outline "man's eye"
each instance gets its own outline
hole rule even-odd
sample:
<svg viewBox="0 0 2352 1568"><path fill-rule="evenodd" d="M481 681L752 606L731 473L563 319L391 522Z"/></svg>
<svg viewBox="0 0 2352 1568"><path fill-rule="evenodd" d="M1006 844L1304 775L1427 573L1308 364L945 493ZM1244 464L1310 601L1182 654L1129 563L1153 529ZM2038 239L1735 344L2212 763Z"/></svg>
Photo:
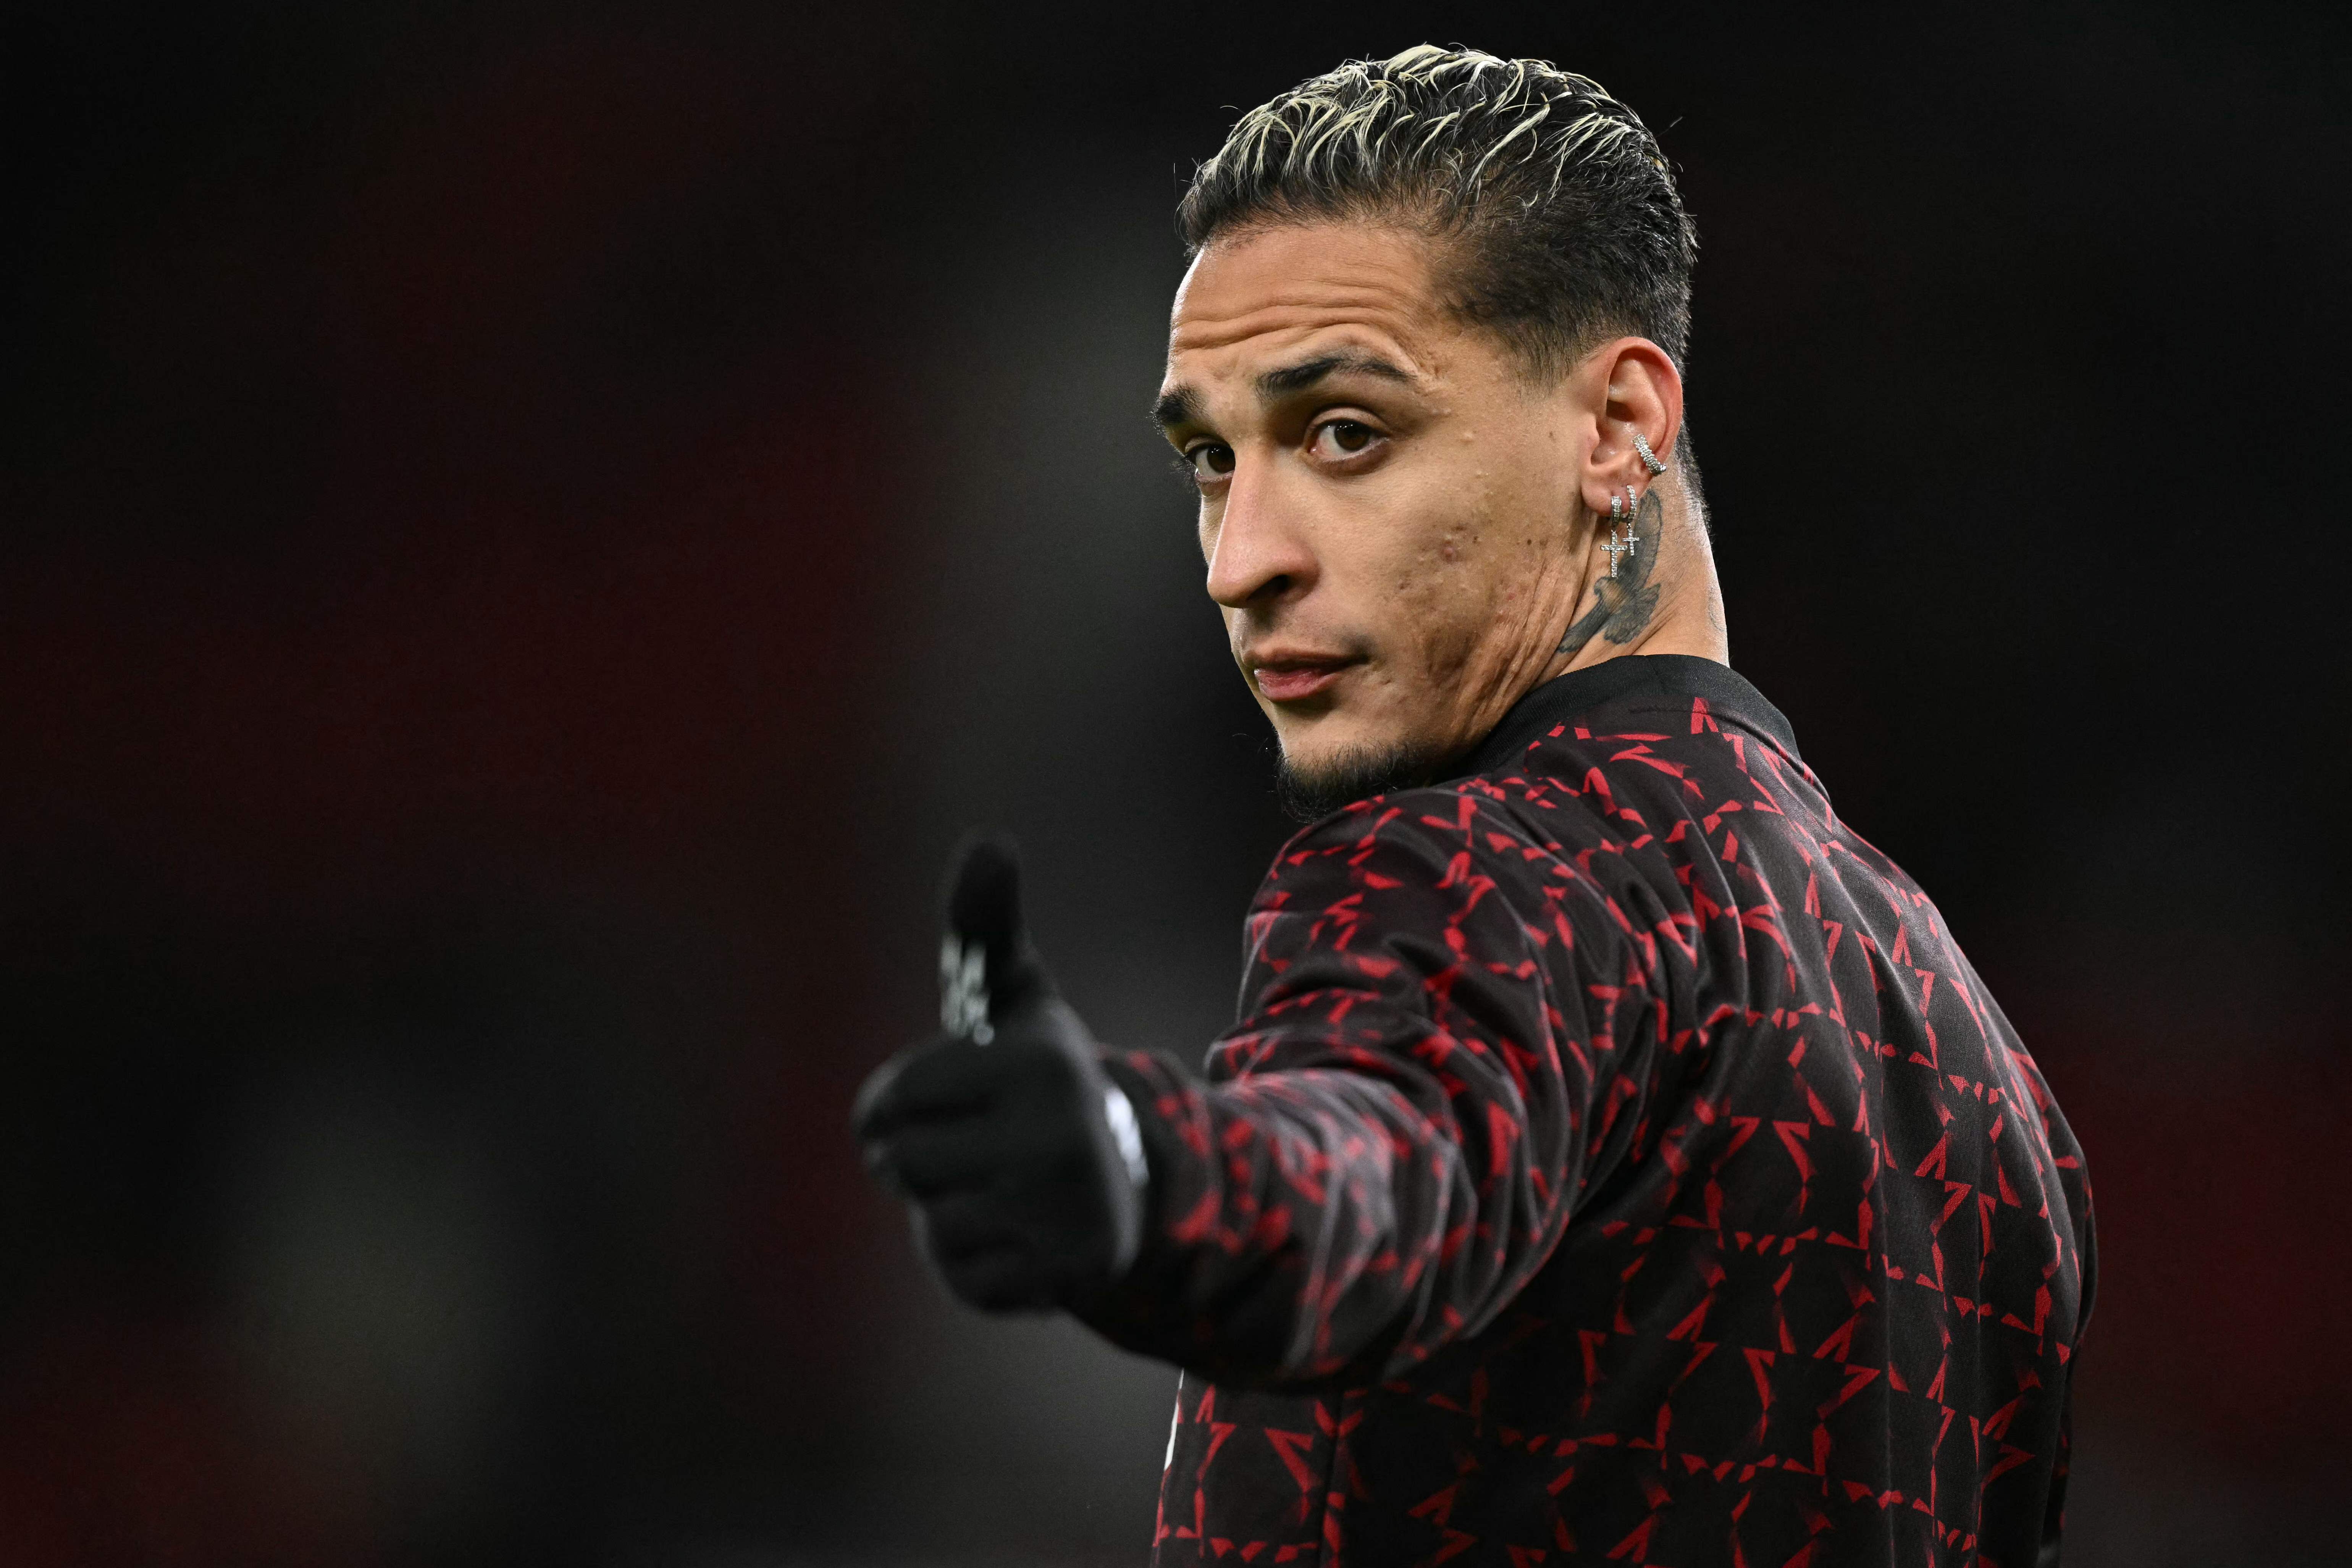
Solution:
<svg viewBox="0 0 2352 1568"><path fill-rule="evenodd" d="M1315 455L1329 461L1361 454L1379 437L1379 432L1366 423L1339 418L1317 426L1311 437L1310 446Z"/></svg>
<svg viewBox="0 0 2352 1568"><path fill-rule="evenodd" d="M1234 457L1230 447L1214 443L1203 443L1190 449L1183 456L1191 466L1195 479L1203 482L1230 474L1234 467Z"/></svg>

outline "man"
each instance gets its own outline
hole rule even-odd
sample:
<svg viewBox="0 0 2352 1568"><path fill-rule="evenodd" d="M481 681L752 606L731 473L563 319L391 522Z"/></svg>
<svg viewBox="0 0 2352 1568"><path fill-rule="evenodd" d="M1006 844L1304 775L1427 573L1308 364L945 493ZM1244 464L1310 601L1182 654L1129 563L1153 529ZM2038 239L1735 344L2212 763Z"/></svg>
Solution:
<svg viewBox="0 0 2352 1568"><path fill-rule="evenodd" d="M2073 1355L2093 1296L2089 1197L2080 1151L2033 1064L1918 887L1837 819L1780 713L1733 672L1682 402L1693 236L1654 138L1598 85L1545 64L1425 47L1318 77L1244 118L1182 200L1192 264L1176 300L1158 421L1199 482L1201 541L1237 662L1279 738L1286 788L1313 822L1284 848L1251 909L1240 1016L1205 1066L1097 1047L1022 937L1009 853L985 840L968 852L949 898L944 1038L898 1056L866 1085L856 1119L877 1173L913 1202L920 1241L952 1289L982 1308L1055 1307L1181 1370L1154 1559L1331 1563L2029 1564L2056 1561Z"/></svg>

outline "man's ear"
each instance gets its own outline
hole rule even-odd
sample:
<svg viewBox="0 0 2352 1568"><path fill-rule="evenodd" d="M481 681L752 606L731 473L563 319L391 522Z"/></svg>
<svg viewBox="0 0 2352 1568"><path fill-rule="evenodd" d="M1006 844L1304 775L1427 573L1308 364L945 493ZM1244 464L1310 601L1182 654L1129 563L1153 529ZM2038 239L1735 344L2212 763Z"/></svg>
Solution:
<svg viewBox="0 0 2352 1568"><path fill-rule="evenodd" d="M1579 482L1584 503L1598 514L1607 514L1612 495L1622 496L1628 484L1645 494L1654 478L1634 438L1639 435L1656 461L1670 464L1682 417L1683 392L1679 373L1665 352L1649 339L1626 335L1604 344L1587 358L1581 376L1598 435L1585 460Z"/></svg>

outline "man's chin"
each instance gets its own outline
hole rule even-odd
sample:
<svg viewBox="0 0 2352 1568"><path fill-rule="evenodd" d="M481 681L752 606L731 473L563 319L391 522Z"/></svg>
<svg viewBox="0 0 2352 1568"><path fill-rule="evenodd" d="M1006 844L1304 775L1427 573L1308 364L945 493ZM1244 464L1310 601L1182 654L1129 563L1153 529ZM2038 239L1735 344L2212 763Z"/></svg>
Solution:
<svg viewBox="0 0 2352 1568"><path fill-rule="evenodd" d="M1433 782L1444 759L1433 746L1404 741L1369 741L1305 751L1284 746L1278 767L1276 791L1284 809L1297 820L1311 823L1369 797Z"/></svg>

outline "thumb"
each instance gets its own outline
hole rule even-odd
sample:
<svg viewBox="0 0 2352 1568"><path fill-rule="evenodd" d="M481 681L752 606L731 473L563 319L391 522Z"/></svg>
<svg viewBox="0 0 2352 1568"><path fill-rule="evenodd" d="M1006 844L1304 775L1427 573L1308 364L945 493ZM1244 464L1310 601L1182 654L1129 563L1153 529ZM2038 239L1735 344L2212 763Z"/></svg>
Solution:
<svg viewBox="0 0 2352 1568"><path fill-rule="evenodd" d="M997 1021L1053 994L1053 987L1029 940L1020 910L1018 854L1012 838L1003 833L975 833L967 837L951 860L945 895L940 964L941 1017L945 1031L985 1043Z"/></svg>

